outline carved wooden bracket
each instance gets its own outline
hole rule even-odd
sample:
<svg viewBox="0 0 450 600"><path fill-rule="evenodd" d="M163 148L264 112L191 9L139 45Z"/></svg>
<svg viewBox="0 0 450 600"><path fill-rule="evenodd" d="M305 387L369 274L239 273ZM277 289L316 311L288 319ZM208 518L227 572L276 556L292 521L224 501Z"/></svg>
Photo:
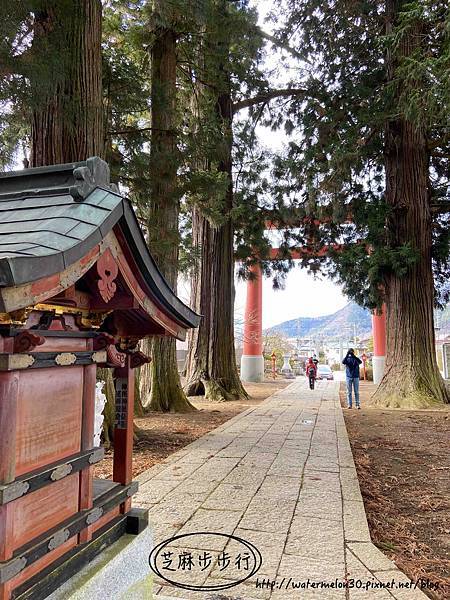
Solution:
<svg viewBox="0 0 450 600"><path fill-rule="evenodd" d="M72 331L74 328L67 324L63 315L58 315L53 311L45 311L41 316L39 320L38 324L32 326L31 329L51 330L60 331Z"/></svg>
<svg viewBox="0 0 450 600"><path fill-rule="evenodd" d="M93 349L97 351L97 350L101 350L105 349L109 346L115 344L115 337L105 332L101 332L94 338L93 343Z"/></svg>
<svg viewBox="0 0 450 600"><path fill-rule="evenodd" d="M100 294L105 303L107 303L114 297L117 287L115 281L118 274L118 267L116 262L110 251L111 250L106 250L99 259L96 264L98 274L100 278L97 283Z"/></svg>
<svg viewBox="0 0 450 600"><path fill-rule="evenodd" d="M45 343L45 338L41 336L36 334L29 330L24 330L17 335L14 339L14 344L13 348L15 353L26 352L33 351L36 347Z"/></svg>
<svg viewBox="0 0 450 600"><path fill-rule="evenodd" d="M112 344L107 347L107 360L108 366L120 367L124 367L126 359L126 354L121 352Z"/></svg>
<svg viewBox="0 0 450 600"><path fill-rule="evenodd" d="M99 367L108 368L124 368L126 364L126 354L122 352L118 349L114 343L113 343L106 346L106 361L98 364ZM110 336L113 341L114 342L114 337Z"/></svg>
<svg viewBox="0 0 450 600"><path fill-rule="evenodd" d="M130 356L130 368L133 369L139 367L143 365L151 362L151 358L147 356L143 353L140 351L135 351L137 352L133 352Z"/></svg>

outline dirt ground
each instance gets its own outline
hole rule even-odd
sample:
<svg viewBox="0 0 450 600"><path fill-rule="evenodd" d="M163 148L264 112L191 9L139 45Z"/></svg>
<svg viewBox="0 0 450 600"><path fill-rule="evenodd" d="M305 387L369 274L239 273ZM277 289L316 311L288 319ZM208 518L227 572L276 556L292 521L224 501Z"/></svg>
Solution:
<svg viewBox="0 0 450 600"><path fill-rule="evenodd" d="M155 464L160 462L177 450L185 446L219 426L239 413L259 404L270 395L293 382L279 379L274 381L268 380L259 384L246 384L245 387L250 396L248 400L235 402L217 403L207 402L201 397L191 397L190 401L199 410L188 414L165 414L152 412L142 418L135 419L136 425L145 431L146 437L134 444L133 463L133 476L135 477ZM104 460L93 468L95 476L104 479L112 477L112 451L107 451Z"/></svg>
<svg viewBox="0 0 450 600"><path fill-rule="evenodd" d="M427 593L432 599L450 599L450 407L440 410L390 410L370 407L370 397L374 390L374 384L361 382L361 398L362 410L345 410L344 414L355 461L373 542L413 580L423 578L439 584L439 591ZM341 384L341 404L346 407L344 388Z"/></svg>

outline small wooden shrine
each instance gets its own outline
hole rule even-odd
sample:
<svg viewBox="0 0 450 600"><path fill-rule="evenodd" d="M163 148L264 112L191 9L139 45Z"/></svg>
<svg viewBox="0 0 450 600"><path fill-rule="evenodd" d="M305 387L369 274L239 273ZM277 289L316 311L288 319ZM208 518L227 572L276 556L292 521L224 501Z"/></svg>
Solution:
<svg viewBox="0 0 450 600"><path fill-rule="evenodd" d="M132 480L134 369L150 360L137 350L138 341L146 336L171 336L184 340L187 329L198 326L199 318L174 295L152 259L130 203L110 184L108 165L96 157L85 162L0 174L0 600L43 598L124 533L138 533L145 524L145 514L131 509L131 497L138 487ZM112 368L116 393L116 415L112 480L95 480L92 466L103 458L103 448L94 446L94 410L97 366Z"/></svg>

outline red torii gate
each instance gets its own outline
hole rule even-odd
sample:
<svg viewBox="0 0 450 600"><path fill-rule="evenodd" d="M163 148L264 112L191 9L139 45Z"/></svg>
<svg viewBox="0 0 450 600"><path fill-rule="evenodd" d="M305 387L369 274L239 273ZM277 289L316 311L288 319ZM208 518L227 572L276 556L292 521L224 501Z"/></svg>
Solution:
<svg viewBox="0 0 450 600"><path fill-rule="evenodd" d="M247 281L247 291L244 324L244 330L243 353L241 359L241 377L243 381L252 382L261 382L264 378L264 363L262 337L263 282L261 267L256 263L249 268L254 277ZM385 306L380 315L372 313L372 325L374 348L374 355L372 361L374 383L378 384L383 377L386 354L386 319ZM301 259L312 254L308 249L296 250L291 252L291 259ZM325 246L316 252L314 256L322 256L326 254L329 248ZM279 254L279 249L273 248L270 253L270 259L275 260Z"/></svg>

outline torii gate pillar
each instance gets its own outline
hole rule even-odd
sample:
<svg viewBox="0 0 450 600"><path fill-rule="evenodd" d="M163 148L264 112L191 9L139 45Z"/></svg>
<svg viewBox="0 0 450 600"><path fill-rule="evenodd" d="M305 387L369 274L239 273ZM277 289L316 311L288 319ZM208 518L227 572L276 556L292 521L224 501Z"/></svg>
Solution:
<svg viewBox="0 0 450 600"><path fill-rule="evenodd" d="M378 385L383 378L386 358L386 307L383 305L381 314L373 313L372 316L373 340L374 347L373 366L373 382Z"/></svg>
<svg viewBox="0 0 450 600"><path fill-rule="evenodd" d="M244 329L243 354L241 360L241 380L249 382L262 382L264 379L264 362L262 342L262 304L263 278L261 269L259 265L252 265L249 270L255 275L255 278L247 281L247 290Z"/></svg>

